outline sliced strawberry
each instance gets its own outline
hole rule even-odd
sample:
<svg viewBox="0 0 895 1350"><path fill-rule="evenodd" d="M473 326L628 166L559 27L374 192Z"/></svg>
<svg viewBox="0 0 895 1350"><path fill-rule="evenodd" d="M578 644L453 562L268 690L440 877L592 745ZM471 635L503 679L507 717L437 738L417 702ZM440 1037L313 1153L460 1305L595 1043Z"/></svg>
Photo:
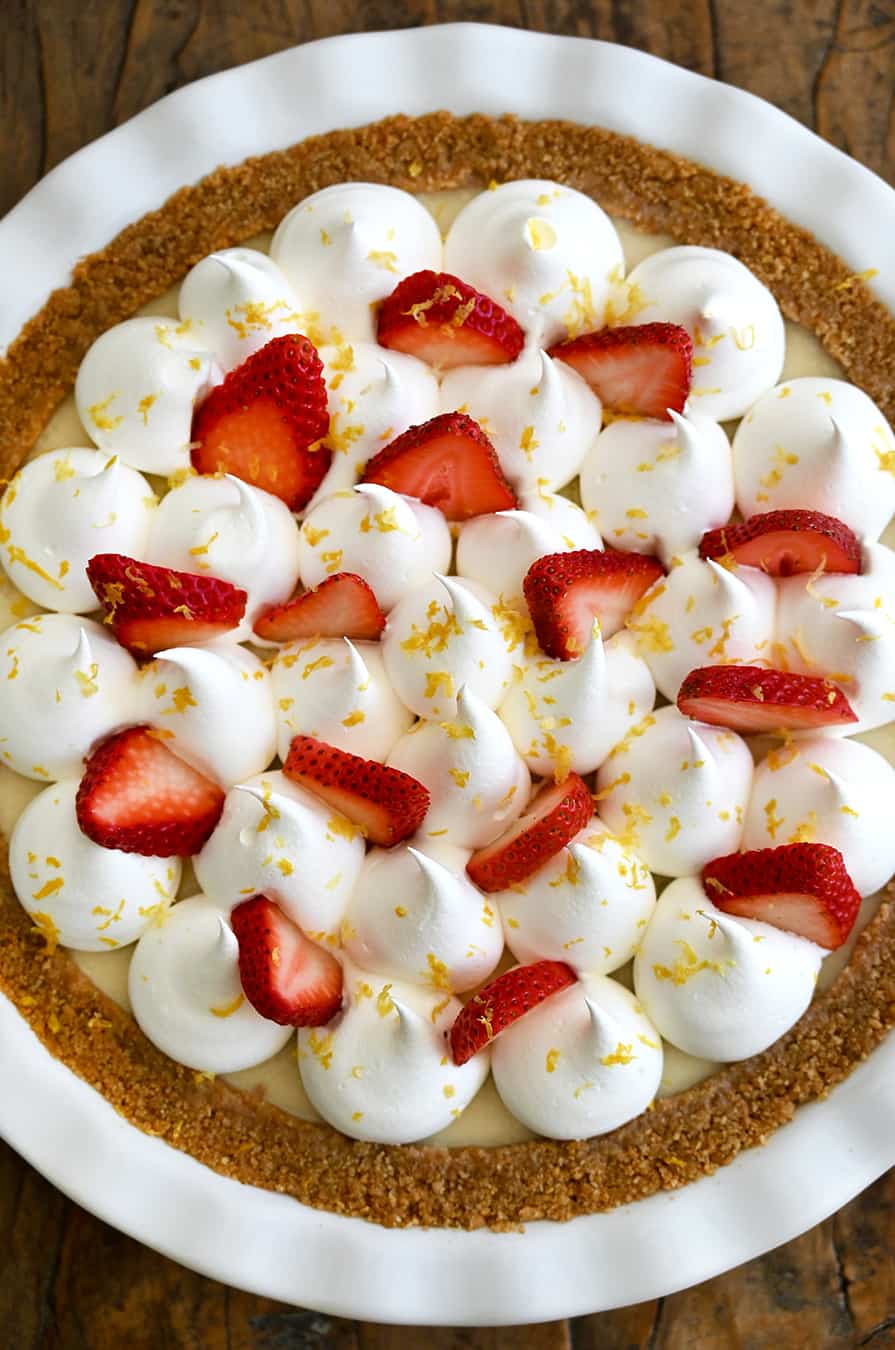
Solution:
<svg viewBox="0 0 895 1350"><path fill-rule="evenodd" d="M773 848L760 849L716 858L703 868L703 884L713 904L724 912L764 922L796 934L830 950L840 947L851 933L860 905L860 897L845 867L842 855L835 847L821 843L792 843Z"/></svg>
<svg viewBox="0 0 895 1350"><path fill-rule="evenodd" d="M276 337L228 374L222 384L214 388L195 413L192 432L192 464L200 474L230 473L282 499L293 511L302 508L312 496L331 464L332 452L319 443L329 430L329 419L322 363L314 346L301 334Z"/></svg>
<svg viewBox="0 0 895 1350"><path fill-rule="evenodd" d="M266 895L258 894L236 906L232 912L230 922L239 945L238 965L243 991L247 1000L260 1015L283 1026L320 1026L331 1020L341 1008L343 979L341 965L331 954L313 942Z"/></svg>
<svg viewBox="0 0 895 1350"><path fill-rule="evenodd" d="M682 412L691 387L693 352L692 340L686 329L676 324L660 322L605 329L580 336L555 346L549 354L570 364L596 392L605 408L613 412L666 420L669 411Z"/></svg>
<svg viewBox="0 0 895 1350"><path fill-rule="evenodd" d="M383 484L396 492L415 497L441 510L449 520L463 520L479 515L517 507L517 500L501 469L494 447L479 425L472 418L461 412L451 412L439 415L422 424L410 427L375 455L366 467L363 481Z"/></svg>
<svg viewBox="0 0 895 1350"><path fill-rule="evenodd" d="M461 365L495 365L514 361L523 347L525 334L519 324L496 302L451 274L425 270L404 278L381 305L378 322L378 341L383 346L411 354L442 370Z"/></svg>
<svg viewBox="0 0 895 1350"><path fill-rule="evenodd" d="M575 972L563 962L544 960L527 965L511 968L486 985L467 1002L454 1021L450 1034L452 1057L456 1065L462 1065L492 1041L509 1026L552 995L574 984L576 980Z"/></svg>
<svg viewBox="0 0 895 1350"><path fill-rule="evenodd" d="M87 575L104 612L104 621L111 626L119 643L137 657L147 657L169 647L202 643L230 631L239 625L245 611L247 592L213 576L193 574L156 566L119 554L97 554L87 564Z"/></svg>
<svg viewBox="0 0 895 1350"><path fill-rule="evenodd" d="M520 818L496 840L474 853L467 863L467 873L476 886L488 893L504 890L523 881L541 868L565 846L588 823L593 813L593 802L587 786L576 773L571 773L560 783L552 783L541 788Z"/></svg>
<svg viewBox="0 0 895 1350"><path fill-rule="evenodd" d="M327 802L358 826L373 843L389 847L412 835L420 826L429 808L431 794L417 779L399 770L345 751L309 736L300 735L293 738L283 771L288 777Z"/></svg>
<svg viewBox="0 0 895 1350"><path fill-rule="evenodd" d="M315 588L270 609L255 622L254 631L261 638L277 642L284 642L315 637L347 637L351 639L378 640L385 625L385 617L369 584L360 576L350 573L337 573L328 577Z"/></svg>
<svg viewBox="0 0 895 1350"><path fill-rule="evenodd" d="M728 665L696 668L685 677L678 694L677 707L688 717L744 733L794 729L800 730L856 722L857 718L843 692L828 679L753 666Z"/></svg>
<svg viewBox="0 0 895 1350"><path fill-rule="evenodd" d="M664 574L660 563L650 555L607 549L603 550L579 550L543 556L532 564L523 582L523 589L538 641L544 652L557 659L570 660L580 656L591 640L594 617L598 618L603 637L608 638L618 631L638 600Z"/></svg>
<svg viewBox="0 0 895 1350"><path fill-rule="evenodd" d="M781 509L752 516L742 523L720 527L707 532L699 545L702 558L731 558L741 564L757 567L774 576L786 576L819 571L842 573L858 573L861 565L861 548L858 538L847 525L835 518L813 510Z"/></svg>
<svg viewBox="0 0 895 1350"><path fill-rule="evenodd" d="M188 856L199 852L217 824L223 808L225 794L221 788L169 750L157 732L144 726L130 728L107 739L89 756L76 798L76 815L81 830L90 840L106 848L150 856Z"/></svg>

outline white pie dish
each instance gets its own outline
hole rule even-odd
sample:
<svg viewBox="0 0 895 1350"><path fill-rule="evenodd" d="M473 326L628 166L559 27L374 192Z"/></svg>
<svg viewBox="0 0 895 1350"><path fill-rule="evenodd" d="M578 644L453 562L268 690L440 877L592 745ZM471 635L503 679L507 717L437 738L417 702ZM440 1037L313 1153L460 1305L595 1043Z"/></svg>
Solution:
<svg viewBox="0 0 895 1350"><path fill-rule="evenodd" d="M47 1054L9 1004L0 999L0 1132L62 1189L131 1234L220 1279L341 1315L416 1323L512 1323L572 1315L665 1294L744 1260L817 1222L895 1161L889 1136L895 1092L889 1081L895 1043L890 1039L824 1103L804 1109L763 1148L688 1189L560 1226L535 1223L522 1235L387 1230L301 1208L296 1202L220 1178L191 1159L125 1125L105 1102ZM181 91L60 166L0 224L0 243L16 262L0 327L0 345L8 343L54 285L64 284L72 262L205 171L334 127L361 124L399 110L415 114L439 108L596 122L688 156L752 185L785 215L808 228L859 272L884 259L895 214L895 195L878 179L763 102L624 48L465 25L440 29L328 40L217 76ZM893 279L876 279L876 294L895 309ZM643 92L635 109L624 95L633 83ZM119 215L106 199L114 181ZM386 92L378 74L385 66L391 73Z"/></svg>

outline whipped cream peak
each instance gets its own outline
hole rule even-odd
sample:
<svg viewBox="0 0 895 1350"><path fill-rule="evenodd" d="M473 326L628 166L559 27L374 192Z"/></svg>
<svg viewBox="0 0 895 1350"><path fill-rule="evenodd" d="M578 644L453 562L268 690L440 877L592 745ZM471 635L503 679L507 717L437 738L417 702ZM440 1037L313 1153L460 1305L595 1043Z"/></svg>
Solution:
<svg viewBox="0 0 895 1350"><path fill-rule="evenodd" d="M182 282L178 300L180 319L189 322L197 340L213 352L222 370L228 371L239 365L273 338L303 331L300 304L287 278L271 257L256 249L237 246L215 252L198 261Z"/></svg>
<svg viewBox="0 0 895 1350"><path fill-rule="evenodd" d="M146 479L115 456L95 449L73 447L44 453L25 464L11 480L0 504L0 560L11 582L35 603L47 609L62 612L87 612L96 608L97 601L86 573L86 564L96 552L119 552L129 556L141 556L146 546L152 514L158 502Z"/></svg>
<svg viewBox="0 0 895 1350"><path fill-rule="evenodd" d="M458 691L463 684L491 707L497 706L509 686L511 677L511 654L499 620L502 613L494 595L468 578L445 575L435 570L428 580L405 596L389 616L381 644L385 668L399 699L421 717L435 720L452 717L456 711Z"/></svg>
<svg viewBox="0 0 895 1350"><path fill-rule="evenodd" d="M294 735L310 735L368 759L384 760L402 734L411 727L415 716L399 701L386 675L379 643L333 638L288 644L279 653L272 672L280 758L285 760Z"/></svg>
<svg viewBox="0 0 895 1350"><path fill-rule="evenodd" d="M337 572L348 571L362 575L373 590L382 609L388 613L405 596L431 576L432 571L447 571L453 549L449 527L442 513L415 498L401 495L382 485L356 484L351 490L341 491L323 499L306 517L298 536L301 580L309 590Z"/></svg>
<svg viewBox="0 0 895 1350"><path fill-rule="evenodd" d="M672 704L652 712L619 743L597 774L597 797L601 817L619 840L635 851L652 872L675 877L697 874L710 859L736 851L740 847L744 816L752 784L753 762L745 741L732 731L687 720Z"/></svg>
<svg viewBox="0 0 895 1350"><path fill-rule="evenodd" d="M147 562L187 572L215 576L247 591L248 597L244 620L227 636L234 641L250 640L258 645L272 645L256 638L251 627L258 615L270 606L287 600L295 590L299 569L299 541L294 519L284 501L231 475L212 476L194 475L168 492L153 515L147 551Z"/></svg>
<svg viewBox="0 0 895 1350"><path fill-rule="evenodd" d="M344 964L346 1005L341 1015L324 1029L301 1028L299 1032L299 1066L302 1082L312 1103L326 1120L349 1137L393 1144L414 1142L432 1135L458 1117L482 1086L489 1069L489 1052L483 1051L458 1068L451 1059L446 1037L461 1007L457 999L441 991L399 980L382 981L382 977L362 972L347 959Z"/></svg>
<svg viewBox="0 0 895 1350"><path fill-rule="evenodd" d="M441 406L443 411L464 410L478 422L491 440L507 478L518 493L560 489L575 477L600 428L602 408L599 398L570 366L529 343L514 363L498 366L461 366L447 372L441 382Z"/></svg>
<svg viewBox="0 0 895 1350"><path fill-rule="evenodd" d="M350 958L362 968L447 993L472 989L492 973L503 952L503 936L496 910L463 873L455 873L439 861L411 845L389 850L373 850L366 858L342 925L343 945Z"/></svg>
<svg viewBox="0 0 895 1350"><path fill-rule="evenodd" d="M526 612L523 590L523 581L532 563L546 555L568 551L573 546L548 519L523 509L498 512L474 518L461 527L457 548L457 568L461 574L490 588L498 596L500 603Z"/></svg>
<svg viewBox="0 0 895 1350"><path fill-rule="evenodd" d="M235 786L227 793L220 821L201 852L193 860L198 883L220 909L227 912L256 893L266 893L311 939L329 947L338 946L339 927L364 859L364 840L357 827L275 769Z"/></svg>
<svg viewBox="0 0 895 1350"><path fill-rule="evenodd" d="M687 876L672 882L663 892L634 961L634 979L637 996L662 1036L680 1049L697 1057L722 1062L744 1059L769 1047L801 1016L812 997L824 952L803 938L764 923L723 914L714 907L697 877Z"/></svg>
<svg viewBox="0 0 895 1350"><path fill-rule="evenodd" d="M136 940L149 924L162 920L173 902L182 876L180 859L152 857L100 847L83 834L78 824L75 806L80 777L72 776L45 788L26 805L11 833L9 848L10 875L16 895L52 949L56 942L78 951L105 952L125 947Z"/></svg>
<svg viewBox="0 0 895 1350"><path fill-rule="evenodd" d="M631 993L608 976L582 973L577 983L546 1000L506 1029L492 1046L492 1068L498 1093L509 1109L530 1128L548 1137L563 1139L586 1138L609 1132L644 1111L658 1092L664 1058L660 1036Z"/></svg>
<svg viewBox="0 0 895 1350"><path fill-rule="evenodd" d="M531 780L526 766L501 719L468 687L462 684L458 692L456 716L442 721L421 721L399 740L388 757L388 763L422 781L431 794L431 805L420 832L421 838L434 842L445 842L465 848L479 848L492 841L519 816L527 804L531 790Z"/></svg>
<svg viewBox="0 0 895 1350"><path fill-rule="evenodd" d="M816 509L843 521L860 537L869 541L877 539L895 511L895 481L890 468L895 452L895 436L878 406L860 389L839 379L809 376L783 382L758 400L741 422L732 441L737 504L744 516L784 508Z"/></svg>
<svg viewBox="0 0 895 1350"><path fill-rule="evenodd" d="M2 634L4 694L0 704L0 759L9 768L32 780L49 781L81 774L85 758L98 740L141 719L141 700L136 663L105 627L89 619L67 614L43 614L19 622Z"/></svg>
<svg viewBox="0 0 895 1350"><path fill-rule="evenodd" d="M138 942L129 971L128 990L133 1013L143 1032L165 1054L194 1070L210 1073L228 1073L255 1066L276 1054L290 1040L292 1029L263 1018L244 997L239 975L237 938L213 901L201 894L183 900L166 913L163 922L149 927Z"/></svg>
<svg viewBox="0 0 895 1350"><path fill-rule="evenodd" d="M647 664L637 655L627 634L617 634L604 644L596 619L590 643L576 661L560 661L541 656L527 659L499 710L518 750L533 773L565 775L570 769L583 774L596 769L632 726L654 706L655 688ZM600 708L599 718L592 715L595 708Z"/></svg>
<svg viewBox="0 0 895 1350"><path fill-rule="evenodd" d="M535 487L518 494L519 509L538 518L559 535L566 549L600 549L604 546L600 535L586 512L566 497L547 490L543 481L538 481Z"/></svg>

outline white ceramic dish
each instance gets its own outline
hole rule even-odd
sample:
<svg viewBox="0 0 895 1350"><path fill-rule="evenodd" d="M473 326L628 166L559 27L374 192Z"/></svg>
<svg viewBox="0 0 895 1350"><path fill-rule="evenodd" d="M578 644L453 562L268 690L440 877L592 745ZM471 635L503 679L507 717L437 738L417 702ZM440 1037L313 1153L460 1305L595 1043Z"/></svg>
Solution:
<svg viewBox="0 0 895 1350"><path fill-rule="evenodd" d="M107 1102L48 1054L9 1002L0 996L0 1133L56 1185L105 1220L190 1267L239 1287L342 1316L417 1324L510 1324L572 1316L661 1296L719 1273L800 1233L838 1208L895 1162L895 1036L890 1038L824 1102L800 1110L794 1122L711 1178L628 1207L559 1225L536 1222L520 1233L390 1230L308 1209L290 1199L229 1181L121 1120ZM0 224L0 256L15 262L4 279L0 348L4 348L54 287L65 283L72 264L175 191L213 169L339 126L359 125L395 112L514 113L527 118L561 117L605 126L679 153L748 183L790 219L809 228L858 273L891 256L895 192L866 170L763 101L624 47L476 25L327 39L206 79L175 93L53 170ZM895 271L872 282L877 295L895 311Z"/></svg>

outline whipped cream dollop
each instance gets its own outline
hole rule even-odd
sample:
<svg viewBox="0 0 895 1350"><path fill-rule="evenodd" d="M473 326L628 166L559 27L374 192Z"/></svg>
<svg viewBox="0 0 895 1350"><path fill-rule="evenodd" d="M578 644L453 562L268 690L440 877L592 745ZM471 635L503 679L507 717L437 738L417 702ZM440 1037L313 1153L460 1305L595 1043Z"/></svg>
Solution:
<svg viewBox="0 0 895 1350"><path fill-rule="evenodd" d="M227 795L219 824L193 862L199 886L220 909L227 912L254 894L265 893L313 940L332 946L338 945L338 930L364 858L364 842L359 828L278 771L269 771L234 787Z"/></svg>
<svg viewBox="0 0 895 1350"><path fill-rule="evenodd" d="M96 610L97 599L86 574L86 564L95 554L111 552L139 558L145 551L152 515L158 501L145 478L113 456L88 448L70 448L45 453L26 463L9 484L0 507L0 560L11 582L35 603L49 610L74 613Z"/></svg>
<svg viewBox="0 0 895 1350"><path fill-rule="evenodd" d="M631 960L655 907L656 893L651 873L641 860L612 835L596 816L583 830L540 869L510 890L492 896L499 906L508 947L521 964L548 958L566 962L578 971L607 975Z"/></svg>
<svg viewBox="0 0 895 1350"><path fill-rule="evenodd" d="M497 910L461 870L458 874L412 845L401 845L394 849L373 849L365 859L342 925L342 944L351 960L364 970L422 985L443 994L471 989L489 977L499 962L505 944Z"/></svg>
<svg viewBox="0 0 895 1350"><path fill-rule="evenodd" d="M78 414L90 438L103 450L116 455L128 466L149 473L167 475L189 468L193 408L221 377L214 358L194 332L192 322L142 315L108 329L91 346L79 366L74 393Z"/></svg>
<svg viewBox="0 0 895 1350"><path fill-rule="evenodd" d="M895 869L895 834L891 819L891 804L895 799L895 767L872 748L852 739L815 735L801 738L770 752L756 767L750 800L746 811L742 843L744 849L769 848L789 843L820 841L839 849L856 889L866 897L887 883Z"/></svg>
<svg viewBox="0 0 895 1350"><path fill-rule="evenodd" d="M464 411L479 423L494 446L503 471L517 493L563 487L575 477L600 428L603 408L597 396L572 367L529 344L513 364L494 366L460 366L448 371L441 382L441 407L444 412Z"/></svg>
<svg viewBox="0 0 895 1350"><path fill-rule="evenodd" d="M303 1086L314 1107L326 1121L350 1137L392 1144L410 1143L434 1134L457 1118L480 1089L490 1069L488 1051L482 1051L458 1068L451 1059L447 1036L461 1006L455 997L405 981L383 981L381 976L368 975L345 962L345 1006L341 1015L324 1029L302 1028L299 1032L299 1068Z"/></svg>
<svg viewBox="0 0 895 1350"><path fill-rule="evenodd" d="M525 612L527 608L523 593L523 581L531 565L544 555L567 552L571 546L559 531L547 520L526 510L507 510L476 517L463 524L460 531L456 553L457 572L498 595L499 602Z"/></svg>
<svg viewBox="0 0 895 1350"><path fill-rule="evenodd" d="M697 548L704 531L727 523L733 510L734 494L731 448L724 431L715 421L696 415L681 416L671 410L671 423L649 419L617 420L601 431L581 468L580 489L582 504L611 547L658 555L666 567L675 556Z"/></svg>
<svg viewBox="0 0 895 1350"><path fill-rule="evenodd" d="M611 285L624 268L623 248L611 220L589 196L552 181L531 179L508 182L474 197L456 217L445 239L445 269L496 300L544 346L603 326Z"/></svg>
<svg viewBox="0 0 895 1350"><path fill-rule="evenodd" d="M687 719L672 705L649 714L616 746L597 774L597 798L601 817L618 838L626 843L652 871L671 878L697 873L710 859L736 851L741 841L744 815L752 783L753 761L746 742L734 732Z"/></svg>
<svg viewBox="0 0 895 1350"><path fill-rule="evenodd" d="M850 735L889 723L895 714L895 553L882 544L868 544L862 549L862 568L859 574L796 575L779 581L774 664L803 673L827 677L841 687L859 720L842 729Z"/></svg>
<svg viewBox="0 0 895 1350"><path fill-rule="evenodd" d="M710 248L687 245L658 250L638 264L624 282L626 313L620 322L642 324L660 321L678 324L688 331L694 344L694 371L687 407L718 421L741 417L760 396L773 387L781 375L785 352L785 333L782 315L772 294L747 267L730 254Z"/></svg>
<svg viewBox="0 0 895 1350"><path fill-rule="evenodd" d="M0 701L0 756L7 767L29 778L46 781L81 774L84 759L98 740L142 719L142 700L135 661L103 626L88 619L68 614L35 615L8 628L1 637L3 697Z"/></svg>
<svg viewBox="0 0 895 1350"><path fill-rule="evenodd" d="M320 347L319 354L324 365L330 423L326 443L333 455L330 468L305 510L305 515L333 492L350 489L359 479L368 460L409 427L429 420L437 414L440 406L438 381L431 367L415 357L368 342L354 341Z"/></svg>
<svg viewBox="0 0 895 1350"><path fill-rule="evenodd" d="M336 572L360 573L372 588L382 609L387 612L412 590L430 578L432 571L449 570L452 548L450 531L442 512L412 497L397 494L383 485L362 483L323 499L306 517L300 532L299 556L302 585L311 589Z"/></svg>
<svg viewBox="0 0 895 1350"><path fill-rule="evenodd" d="M320 190L298 203L279 224L271 244L271 255L302 298L305 309L305 330L315 343L348 340L375 341L375 304L390 294L401 279L423 269L442 270L442 239L433 217L413 195L389 186L361 182L337 184Z"/></svg>
<svg viewBox="0 0 895 1350"><path fill-rule="evenodd" d="M294 1029L263 1018L244 997L238 970L239 944L226 918L209 898L201 894L182 900L165 914L162 921L147 928L133 954L128 977L128 992L133 1014L145 1035L167 1056L195 1070L208 1073L227 1073L254 1066L272 1057L289 1041Z"/></svg>
<svg viewBox="0 0 895 1350"><path fill-rule="evenodd" d="M399 699L420 716L431 720L448 719L456 713L458 692L464 685L491 708L496 707L511 684L511 655L501 627L501 608L493 594L478 584L460 576L435 575L405 596L390 615L381 641L385 668Z"/></svg>
<svg viewBox="0 0 895 1350"><path fill-rule="evenodd" d="M247 591L248 597L244 618L229 636L234 641L251 640L265 646L252 632L253 620L269 606L286 601L292 594L299 575L299 537L292 514L282 500L231 475L191 477L165 495L153 517L146 561L190 573L213 575Z"/></svg>
<svg viewBox="0 0 895 1350"><path fill-rule="evenodd" d="M680 557L665 578L659 581L638 601L627 621L628 630L635 636L637 652L648 664L660 693L674 701L684 677L696 667L734 663L766 664L771 660L776 613L776 592L773 580L758 568L738 565L731 570L712 560L702 560L695 550Z"/></svg>
<svg viewBox="0 0 895 1350"><path fill-rule="evenodd" d="M714 908L697 877L683 877L671 883L661 895L633 965L636 996L663 1037L682 1050L697 1057L720 1062L743 1060L766 1049L796 1022L811 1002L824 952L808 940L761 922L727 915Z"/></svg>
<svg viewBox="0 0 895 1350"><path fill-rule="evenodd" d="M530 774L501 719L465 685L459 691L456 715L442 721L420 721L396 743L388 758L389 765L413 776L430 791L431 803L420 833L423 839L445 841L464 848L477 849L492 841L515 821L527 805L531 790Z"/></svg>
<svg viewBox="0 0 895 1350"><path fill-rule="evenodd" d="M309 735L364 758L383 761L399 739L414 722L414 716L398 699L387 677L379 644L335 638L292 643L281 649L273 669L273 688L278 726L278 754L285 761L292 740L297 734Z"/></svg>
<svg viewBox="0 0 895 1350"><path fill-rule="evenodd" d="M737 504L744 516L784 508L814 509L840 519L865 540L876 540L895 511L895 437L880 409L860 388L840 380L809 376L786 381L763 395L743 418L732 441Z"/></svg>
<svg viewBox="0 0 895 1350"><path fill-rule="evenodd" d="M565 775L570 769L583 774L596 769L632 726L653 708L656 690L647 664L635 653L635 644L627 633L619 633L603 643L596 620L592 637L582 656L574 661L558 661L541 655L527 659L499 710L516 747L533 773Z"/></svg>
<svg viewBox="0 0 895 1350"><path fill-rule="evenodd" d="M284 273L270 256L254 248L236 247L216 251L201 259L190 271L181 284L178 303L181 321L187 321L194 341L213 352L222 370L230 371L274 338L302 331L302 317L298 299Z"/></svg>
<svg viewBox="0 0 895 1350"><path fill-rule="evenodd" d="M219 640L198 646L186 646L162 651L140 672L145 698L145 720L162 733L169 748L220 785L229 787L266 769L276 754L276 719L272 681L269 671L250 650L228 641Z"/></svg>
<svg viewBox="0 0 895 1350"><path fill-rule="evenodd" d="M663 1054L660 1036L632 994L619 983L600 974L582 974L576 983L547 999L500 1034L492 1048L492 1070L498 1093L512 1114L537 1133L556 1139L581 1139L607 1133L640 1114L656 1096L662 1074Z"/></svg>
<svg viewBox="0 0 895 1350"><path fill-rule="evenodd" d="M547 490L542 482L534 489L518 493L519 509L536 517L560 535L567 549L601 549L603 544L600 534L586 512L566 497Z"/></svg>
<svg viewBox="0 0 895 1350"><path fill-rule="evenodd" d="M153 857L101 847L81 832L74 809L80 780L72 776L47 787L28 803L13 829L9 846L9 864L13 887L19 900L51 947L56 941L73 950L101 952L123 947L135 941L151 923L161 920L176 896L181 876L180 859Z"/></svg>

